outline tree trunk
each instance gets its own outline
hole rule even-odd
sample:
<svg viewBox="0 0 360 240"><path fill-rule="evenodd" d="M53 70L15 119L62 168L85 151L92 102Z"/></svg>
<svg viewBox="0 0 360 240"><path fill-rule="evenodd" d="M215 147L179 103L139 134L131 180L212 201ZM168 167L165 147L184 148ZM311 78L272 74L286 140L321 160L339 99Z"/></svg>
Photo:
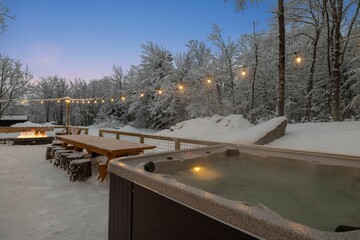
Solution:
<svg viewBox="0 0 360 240"><path fill-rule="evenodd" d="M256 36L256 25L254 21L253 23L253 32L255 52L255 64L253 74L251 90L252 93L251 98L251 116L250 120L252 124L253 123L255 122L254 108L255 94L255 86L257 69L258 61L258 48Z"/></svg>
<svg viewBox="0 0 360 240"><path fill-rule="evenodd" d="M340 121L340 71L341 63L340 65L341 50L341 46L340 42L341 38L341 18L343 5L343 1L339 0L337 4L334 3L333 7L332 8L332 13L334 28L334 37L333 35L334 41L333 64L332 74L333 76L333 85L332 94L333 98L332 109L332 115L333 121Z"/></svg>
<svg viewBox="0 0 360 240"><path fill-rule="evenodd" d="M320 32L319 28L316 32L316 33L313 45L312 62L311 61L310 73L308 82L307 93L307 101L306 116L306 120L309 121L311 120L312 106L313 86L315 67L316 60L317 54L317 47L320 36Z"/></svg>
<svg viewBox="0 0 360 240"><path fill-rule="evenodd" d="M279 56L278 75L279 79L278 96L278 116L284 116L285 114L285 28L284 7L284 1L282 0L278 0L278 14L279 36Z"/></svg>

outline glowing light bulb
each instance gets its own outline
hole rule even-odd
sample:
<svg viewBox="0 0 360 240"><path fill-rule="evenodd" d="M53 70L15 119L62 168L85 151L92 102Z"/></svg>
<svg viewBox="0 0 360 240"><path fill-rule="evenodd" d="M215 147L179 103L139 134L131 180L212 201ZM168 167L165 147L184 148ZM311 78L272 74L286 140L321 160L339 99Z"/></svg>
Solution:
<svg viewBox="0 0 360 240"><path fill-rule="evenodd" d="M246 75L246 70L244 66L242 72L241 70L241 75L244 76Z"/></svg>
<svg viewBox="0 0 360 240"><path fill-rule="evenodd" d="M45 103L43 102L45 101L40 101L41 104Z"/></svg>
<svg viewBox="0 0 360 240"><path fill-rule="evenodd" d="M144 93L141 93L140 96L143 97L144 97Z"/></svg>
<svg viewBox="0 0 360 240"><path fill-rule="evenodd" d="M203 169L200 167L193 167L192 170L192 172L197 173L201 171Z"/></svg>
<svg viewBox="0 0 360 240"><path fill-rule="evenodd" d="M211 79L209 77L207 80L208 85L209 84L211 83Z"/></svg>
<svg viewBox="0 0 360 240"><path fill-rule="evenodd" d="M123 95L121 98L122 101L125 101L126 99Z"/></svg>
<svg viewBox="0 0 360 240"><path fill-rule="evenodd" d="M87 101L88 104L90 104L90 101Z"/></svg>
<svg viewBox="0 0 360 240"><path fill-rule="evenodd" d="M185 87L181 84L178 85L179 90L183 90L184 88Z"/></svg>
<svg viewBox="0 0 360 240"><path fill-rule="evenodd" d="M60 103L60 100L57 100L57 103Z"/></svg>
<svg viewBox="0 0 360 240"><path fill-rule="evenodd" d="M106 102L104 101L106 100L102 100L102 103Z"/></svg>
<svg viewBox="0 0 360 240"><path fill-rule="evenodd" d="M296 58L296 62L299 63L301 63L302 60L301 57L297 56Z"/></svg>
<svg viewBox="0 0 360 240"><path fill-rule="evenodd" d="M113 100L115 99L111 98L111 102L115 101Z"/></svg>
<svg viewBox="0 0 360 240"><path fill-rule="evenodd" d="M97 100L95 100L94 103L97 103Z"/></svg>
<svg viewBox="0 0 360 240"><path fill-rule="evenodd" d="M162 94L162 90L158 90L158 94L162 95L160 94Z"/></svg>

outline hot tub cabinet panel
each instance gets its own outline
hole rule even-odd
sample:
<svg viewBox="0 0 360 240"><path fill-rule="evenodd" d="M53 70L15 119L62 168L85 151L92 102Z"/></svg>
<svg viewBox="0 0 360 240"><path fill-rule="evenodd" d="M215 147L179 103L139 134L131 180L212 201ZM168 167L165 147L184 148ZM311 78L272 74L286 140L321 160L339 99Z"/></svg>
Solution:
<svg viewBox="0 0 360 240"><path fill-rule="evenodd" d="M108 235L108 239L112 239L131 240L131 225L132 203L132 183L124 179L113 174L110 175L109 200L109 214Z"/></svg>
<svg viewBox="0 0 360 240"><path fill-rule="evenodd" d="M187 207L172 200L115 175L111 173L110 186L109 237L109 240L140 240L153 239L160 240L164 239L179 240L205 239L250 240L259 239L245 233Z"/></svg>

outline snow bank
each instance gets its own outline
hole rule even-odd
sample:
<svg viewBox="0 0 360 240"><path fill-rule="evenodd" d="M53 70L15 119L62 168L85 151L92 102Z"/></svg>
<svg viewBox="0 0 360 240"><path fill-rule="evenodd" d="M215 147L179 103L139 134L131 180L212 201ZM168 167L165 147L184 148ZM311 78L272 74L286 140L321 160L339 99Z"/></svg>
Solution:
<svg viewBox="0 0 360 240"><path fill-rule="evenodd" d="M170 128L159 132L158 135L182 138L194 139L212 141L229 143L248 144L254 143L278 127L280 123L287 119L284 117L279 117L258 125L254 126L241 115L230 115L226 117L222 117L215 114L213 117L193 119L181 122Z"/></svg>
<svg viewBox="0 0 360 240"><path fill-rule="evenodd" d="M217 115L213 115L215 116L204 118L198 118L185 121L179 123L169 129L164 130L157 133L158 135L174 137L204 140L217 141L223 137L232 133L237 132L250 128L253 125L241 115L231 115L224 117Z"/></svg>
<svg viewBox="0 0 360 240"><path fill-rule="evenodd" d="M256 142L260 139L262 138L268 133L276 129L283 121L287 121L287 117L278 117L265 122L242 131L234 131L233 133L218 137L219 141L224 142L234 143L241 144L251 144Z"/></svg>
<svg viewBox="0 0 360 240"><path fill-rule="evenodd" d="M285 148L314 151L322 152L343 154L360 156L360 121L355 122L338 122L316 123L289 124L283 137L272 142L267 145L271 146Z"/></svg>
<svg viewBox="0 0 360 240"><path fill-rule="evenodd" d="M44 124L34 123L30 121L28 121L21 123L17 123L10 126L11 127L40 127L44 126Z"/></svg>

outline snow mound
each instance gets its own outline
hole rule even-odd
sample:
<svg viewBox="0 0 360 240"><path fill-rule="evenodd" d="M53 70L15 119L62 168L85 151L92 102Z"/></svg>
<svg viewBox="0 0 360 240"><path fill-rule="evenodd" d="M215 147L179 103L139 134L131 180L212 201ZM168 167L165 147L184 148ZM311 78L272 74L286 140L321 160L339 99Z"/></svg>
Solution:
<svg viewBox="0 0 360 240"><path fill-rule="evenodd" d="M123 127L117 130L120 130L118 131L131 132L136 133L151 134L155 134L157 131L158 130L146 129L135 128L130 126L126 126L124 127Z"/></svg>
<svg viewBox="0 0 360 240"><path fill-rule="evenodd" d="M242 131L249 128L253 125L241 115L231 115L224 117L217 115L213 115L215 116L204 118L198 118L185 121L179 123L169 129L164 130L157 133L159 135L173 137L204 140L214 141L218 141L225 136L230 135L235 132Z"/></svg>
<svg viewBox="0 0 360 240"><path fill-rule="evenodd" d="M10 126L11 127L40 127L44 126L43 124L35 123L34 123L30 121L28 121L21 123L17 123Z"/></svg>
<svg viewBox="0 0 360 240"><path fill-rule="evenodd" d="M215 114L213 117L203 118L198 118L185 121L179 123L169 129L158 132L158 135L181 138L193 139L228 143L245 144L253 144L270 132L276 129L283 121L288 119L285 117L281 117L275 118L261 124L254 126L241 115L230 115L226 117L222 117Z"/></svg>
<svg viewBox="0 0 360 240"><path fill-rule="evenodd" d="M233 133L217 138L219 139L218 141L231 143L242 144L250 144L254 143L264 136L268 133L276 129L283 121L287 121L287 117L277 117L279 118L274 118L268 121L249 128L242 131L233 132Z"/></svg>
<svg viewBox="0 0 360 240"><path fill-rule="evenodd" d="M342 154L357 156L360 156L360 121L354 121L352 122L336 122L289 124L286 129L285 135L282 137L268 144L268 146L292 149L304 150L311 151Z"/></svg>

